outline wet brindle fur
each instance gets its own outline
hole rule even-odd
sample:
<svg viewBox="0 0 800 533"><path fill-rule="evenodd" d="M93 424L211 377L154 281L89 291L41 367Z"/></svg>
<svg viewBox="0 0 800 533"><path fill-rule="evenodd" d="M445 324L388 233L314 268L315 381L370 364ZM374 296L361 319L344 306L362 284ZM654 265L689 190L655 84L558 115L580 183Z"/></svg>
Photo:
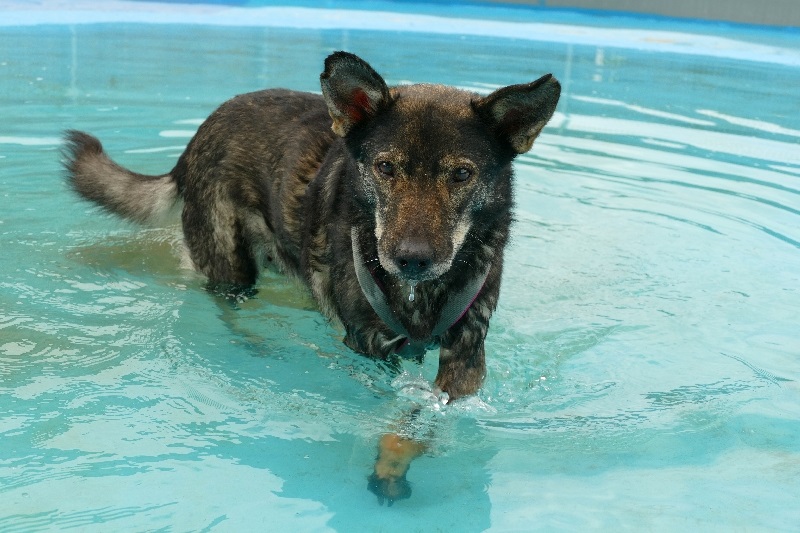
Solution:
<svg viewBox="0 0 800 533"><path fill-rule="evenodd" d="M365 61L350 53L336 52L327 58L321 78L322 96L280 89L243 94L223 104L202 124L173 169L163 176L145 176L128 171L110 160L97 139L83 132L68 131L66 148L68 180L76 192L118 215L139 222L152 222L181 204L184 240L193 264L216 288L244 290L255 285L261 267L270 262L307 284L324 314L343 325L346 345L358 352L383 359L391 358L404 339L387 326L364 295L355 271L352 239L357 239L363 263L383 290L389 309L413 338L440 345L439 368L434 385L454 399L477 392L485 376L484 341L498 299L505 247L512 218L512 159L528 150L555 110L561 87L549 74L532 83L504 87L485 97L442 85L389 86ZM390 501L408 495L404 472L421 447L392 441L393 451L383 441L371 487ZM486 277L463 317L437 338L429 338L448 299L482 276ZM416 298L408 300L413 285Z"/></svg>

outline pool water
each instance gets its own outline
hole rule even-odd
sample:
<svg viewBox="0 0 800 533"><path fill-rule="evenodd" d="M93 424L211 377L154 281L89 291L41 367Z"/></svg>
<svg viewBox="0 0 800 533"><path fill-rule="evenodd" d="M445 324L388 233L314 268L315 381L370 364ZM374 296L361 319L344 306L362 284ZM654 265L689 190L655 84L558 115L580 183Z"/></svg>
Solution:
<svg viewBox="0 0 800 533"><path fill-rule="evenodd" d="M800 34L796 31L494 7L357 3L358 10L125 3L42 9L11 1L0 16L0 444L0 530L7 532L72 529L84 531L297 531L668 530L794 530L800 522L800 199ZM488 376L479 395L443 406L429 397L437 357L395 370L349 352L300 287L272 273L263 276L257 297L233 309L203 290L203 279L180 268L176 227L137 229L76 200L61 181L59 135L67 127L92 131L119 162L142 173L168 172L201 120L227 97L276 85L317 92L323 57L340 48L366 58L390 83L439 82L483 92L552 72L564 85L559 110L530 153L517 160L517 213L499 305L487 338ZM408 471L414 494L388 508L365 489L380 435L395 428L414 405L422 408L411 429L430 441L430 449Z"/></svg>

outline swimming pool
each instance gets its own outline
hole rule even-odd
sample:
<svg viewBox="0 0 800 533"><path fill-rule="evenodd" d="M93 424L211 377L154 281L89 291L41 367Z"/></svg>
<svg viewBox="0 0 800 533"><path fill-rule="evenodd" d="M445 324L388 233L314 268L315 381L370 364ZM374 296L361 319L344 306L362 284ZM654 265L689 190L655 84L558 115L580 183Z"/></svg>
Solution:
<svg viewBox="0 0 800 533"><path fill-rule="evenodd" d="M800 35L795 31L476 6L358 3L348 10L309 7L247 7L109 2L41 10L26 3L0 3L0 248L0 530L327 530L353 531L650 529L793 530L800 521L800 296L800 113ZM258 296L234 311L218 305L197 277L179 268L174 228L138 229L102 215L74 198L60 181L59 135L67 127L95 132L118 162L145 173L167 171L202 119L231 95L274 85L316 92L323 57L340 48L362 55L392 83L439 82L484 92L551 72L564 84L559 110L530 153L517 163L517 214L499 306L487 339L488 377L479 396L442 406L425 394L437 366L432 353L421 367L409 362L399 374L349 352L302 291L279 276L265 274ZM430 452L411 466L412 497L387 508L365 489L379 436L416 404L423 404L418 431L433 434Z"/></svg>

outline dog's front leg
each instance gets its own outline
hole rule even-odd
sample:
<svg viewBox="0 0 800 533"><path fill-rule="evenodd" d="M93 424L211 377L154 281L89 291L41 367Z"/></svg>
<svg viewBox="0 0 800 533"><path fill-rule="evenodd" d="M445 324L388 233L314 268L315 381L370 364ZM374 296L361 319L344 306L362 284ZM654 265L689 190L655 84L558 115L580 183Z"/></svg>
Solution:
<svg viewBox="0 0 800 533"><path fill-rule="evenodd" d="M491 315L491 308L485 301L481 303L476 302L469 310L462 319L447 332L442 340L438 371L435 382L437 388L448 395L450 401L476 393L482 385L486 372L484 342L488 329L489 316Z"/></svg>
<svg viewBox="0 0 800 533"><path fill-rule="evenodd" d="M369 478L368 489L378 496L379 503L383 504L386 499L390 507L395 500L408 498L412 491L406 477L411 462L425 451L426 446L421 442L394 433L390 433L382 436L379 442L378 453L373 473Z"/></svg>
<svg viewBox="0 0 800 533"><path fill-rule="evenodd" d="M469 351L462 351L456 346L450 349L441 349L439 367L435 383L437 388L448 395L449 401L476 393L481 387L486 373L485 356L483 341L479 345L466 347Z"/></svg>
<svg viewBox="0 0 800 533"><path fill-rule="evenodd" d="M378 454L373 473L369 478L368 489L377 495L381 505L386 499L390 505L396 500L408 498L412 491L406 475L413 460L424 453L427 447L425 443L396 433L389 433L382 436L378 445ZM470 346L470 352L458 352L459 342L451 348L441 350L439 371L435 383L437 387L453 399L475 393L481 387L485 374L485 364L483 339L478 346ZM472 357L463 357L464 353L469 353Z"/></svg>
<svg viewBox="0 0 800 533"><path fill-rule="evenodd" d="M485 374L485 360L484 341L488 327L488 311L477 304L446 335L440 353L439 369L435 382L436 387L448 395L450 400L476 393L482 385ZM378 455L373 473L369 479L369 489L378 496L380 503L387 499L390 504L399 499L409 498L411 491L406 475L412 461L425 452L426 446L424 442L393 433L383 435L378 446Z"/></svg>

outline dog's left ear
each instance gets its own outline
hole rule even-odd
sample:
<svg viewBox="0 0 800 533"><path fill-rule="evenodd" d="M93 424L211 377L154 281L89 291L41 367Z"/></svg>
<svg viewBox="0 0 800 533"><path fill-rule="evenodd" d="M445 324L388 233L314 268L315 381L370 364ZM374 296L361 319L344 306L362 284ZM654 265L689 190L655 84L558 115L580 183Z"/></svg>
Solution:
<svg viewBox="0 0 800 533"><path fill-rule="evenodd" d="M390 100L389 90L384 80L370 65L354 54L343 52L335 52L326 58L324 71L320 77L322 92L333 122L332 129L337 135L344 136L356 125L370 118L380 111Z"/></svg>
<svg viewBox="0 0 800 533"><path fill-rule="evenodd" d="M553 114L560 96L561 87L559 83L550 73L531 83L508 86L497 90L485 97L473 101L473 108L489 125L494 134L508 143L514 151L521 154L531 149L534 141Z"/></svg>

